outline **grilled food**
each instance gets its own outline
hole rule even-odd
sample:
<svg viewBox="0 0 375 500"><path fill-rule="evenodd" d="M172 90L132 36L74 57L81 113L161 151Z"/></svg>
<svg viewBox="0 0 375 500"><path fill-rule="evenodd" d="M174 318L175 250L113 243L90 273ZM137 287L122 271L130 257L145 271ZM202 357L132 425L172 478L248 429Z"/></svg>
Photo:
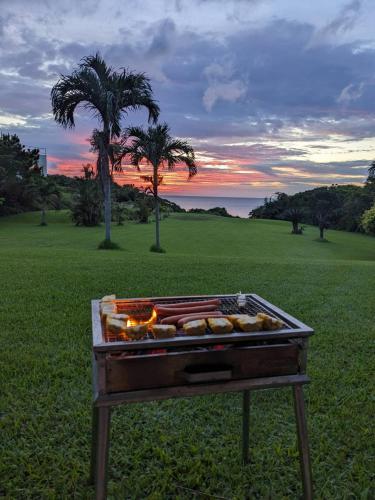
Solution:
<svg viewBox="0 0 375 500"><path fill-rule="evenodd" d="M106 320L107 316L112 315L117 313L117 307L115 303L113 302L105 302L100 304L100 312L103 319L104 320Z"/></svg>
<svg viewBox="0 0 375 500"><path fill-rule="evenodd" d="M255 316L248 316L243 318L238 319L237 324L239 329L244 332L251 332L258 331L262 330L263 323L264 322Z"/></svg>
<svg viewBox="0 0 375 500"><path fill-rule="evenodd" d="M109 314L106 319L106 328L109 333L116 335L118 335L126 330L126 321L125 321L121 319L117 319L113 317Z"/></svg>
<svg viewBox="0 0 375 500"><path fill-rule="evenodd" d="M279 319L275 318L272 317L267 314L263 313L258 313L256 317L260 319L262 321L263 325L262 325L264 330L276 330L282 328L284 325L283 321Z"/></svg>
<svg viewBox="0 0 375 500"><path fill-rule="evenodd" d="M186 335L192 336L199 335L204 335L206 330L207 325L205 320L203 319L198 320L189 321L183 325L183 329Z"/></svg>
<svg viewBox="0 0 375 500"><path fill-rule="evenodd" d="M116 299L116 295L114 294L105 296L101 299L101 303L110 302L115 301Z"/></svg>
<svg viewBox="0 0 375 500"><path fill-rule="evenodd" d="M229 315L227 316L228 320L232 323L235 328L239 328L238 321L242 319L245 320L249 318L250 316L246 314L232 314L234 315Z"/></svg>
<svg viewBox="0 0 375 500"><path fill-rule="evenodd" d="M258 331L262 330L263 324L262 320L261 320L256 317L252 316L248 316L245 318L240 318L237 322L238 329L244 332L249 332Z"/></svg>
<svg viewBox="0 0 375 500"><path fill-rule="evenodd" d="M194 320L199 319L206 319L212 317L223 316L222 312L218 311L209 311L211 312L190 313L186 314L186 313L166 317L160 320L160 324L178 324L178 327L182 327L184 323Z"/></svg>
<svg viewBox="0 0 375 500"><path fill-rule="evenodd" d="M207 321L208 324L213 333L218 334L222 334L229 333L233 331L233 325L228 319L224 318L218 318L220 317L216 318L208 318Z"/></svg>
<svg viewBox="0 0 375 500"><path fill-rule="evenodd" d="M125 332L124 332L126 336L127 340L138 340L142 338L146 334L148 329L148 325L146 324L140 324L138 325L130 326L126 327Z"/></svg>
<svg viewBox="0 0 375 500"><path fill-rule="evenodd" d="M108 322L111 320L120 320L124 322L126 326L128 318L130 317L126 314L121 314L111 313L106 316L106 326L108 331Z"/></svg>
<svg viewBox="0 0 375 500"><path fill-rule="evenodd" d="M169 338L174 337L176 334L176 328L174 325L162 324L156 324L152 326L152 332L154 337L158 339Z"/></svg>

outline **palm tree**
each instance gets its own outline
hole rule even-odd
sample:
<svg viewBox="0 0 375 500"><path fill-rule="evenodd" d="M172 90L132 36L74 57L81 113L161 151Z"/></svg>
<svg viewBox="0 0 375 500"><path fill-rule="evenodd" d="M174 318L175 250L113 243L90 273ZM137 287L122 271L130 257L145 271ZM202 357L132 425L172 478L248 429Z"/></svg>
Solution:
<svg viewBox="0 0 375 500"><path fill-rule="evenodd" d="M194 149L185 141L171 138L169 126L165 123L153 127L151 126L146 130L139 127L129 127L123 137L123 141L126 145L123 151L123 155L129 155L131 163L139 169L143 160L152 165L153 169L153 175L143 178L151 183L151 192L154 198L156 223L156 243L153 249L158 252L162 251L160 244L160 236L159 221L160 223L159 208L158 187L161 181L161 177L158 170L167 167L170 171L178 164L185 164L188 169L188 175L189 179L198 173L195 161Z"/></svg>
<svg viewBox="0 0 375 500"><path fill-rule="evenodd" d="M69 75L62 75L51 91L53 114L56 121L65 128L73 128L75 124L75 109L80 105L92 112L101 124L99 148L98 152L99 160L98 171L104 198L105 224L105 241L110 247L111 232L111 192L112 172L110 168L110 145L112 140L120 137L121 131L121 118L130 110L137 110L143 107L147 109L149 121L156 122L159 114L159 107L153 99L151 86L148 78L142 73L135 73L124 69L120 72L115 71L107 65L101 56L98 54L84 58L77 68Z"/></svg>

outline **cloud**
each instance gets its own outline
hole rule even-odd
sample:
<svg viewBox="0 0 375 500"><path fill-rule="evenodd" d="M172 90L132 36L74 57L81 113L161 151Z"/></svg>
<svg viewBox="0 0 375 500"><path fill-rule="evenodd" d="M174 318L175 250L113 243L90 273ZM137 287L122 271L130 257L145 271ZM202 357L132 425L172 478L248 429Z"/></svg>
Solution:
<svg viewBox="0 0 375 500"><path fill-rule="evenodd" d="M231 102L235 102L240 98L245 95L247 89L245 85L242 81L238 80L234 80L226 83L214 83L209 86L205 91L203 97L203 103L207 111L211 111L211 110L215 104L219 99Z"/></svg>
<svg viewBox="0 0 375 500"><path fill-rule="evenodd" d="M316 30L307 47L312 47L319 44L329 42L336 38L340 35L344 34L352 29L356 23L361 13L362 4L362 0L352 0L344 5L334 19L320 29Z"/></svg>
<svg viewBox="0 0 375 500"><path fill-rule="evenodd" d="M362 0L353 0L343 6L336 18L335 18L322 29L322 34L325 35L336 34L340 32L344 32L349 30L353 27L359 16L362 4Z"/></svg>
<svg viewBox="0 0 375 500"><path fill-rule="evenodd" d="M235 102L245 95L247 90L247 87L243 81L239 79L231 79L235 72L232 66L231 60L227 57L226 61L221 64L214 62L204 68L203 73L209 82L209 86L204 92L202 100L204 106L207 111L211 111L216 102L220 100L231 102Z"/></svg>
<svg viewBox="0 0 375 500"><path fill-rule="evenodd" d="M17 131L25 143L46 146L54 168L74 172L87 159L88 149L86 138L97 123L83 110L78 110L77 129L68 133L56 125L51 118L50 89L60 73L69 73L83 56L94 53L99 49L107 61L115 68L124 67L145 72L151 78L155 97L161 106L160 120L169 122L173 134L189 140L194 146L205 172L197 178L194 189L209 183L210 175L231 175L231 183L251 182L256 171L264 176L255 183L283 183L293 182L293 173L272 168L295 168L299 172L315 175L312 182L328 182L323 174L344 175L336 179L350 181L354 175L362 175L373 152L372 140L375 136L375 45L371 39L341 42L368 6L359 2L350 2L320 30L319 43L309 44L318 31L314 22L283 18L271 0L257 6L271 14L260 23L227 19L228 13L236 10L236 2L185 2L150 2L143 12L129 9L125 23L115 25L123 13L118 13L108 33L104 25L96 41L92 33L102 20L104 2L88 2L85 21L78 21L77 11L51 1L25 16L25 3L16 0L13 15L6 12L7 22L4 26L2 50L0 54L0 123L3 130ZM146 124L146 112L137 112L127 115L122 125ZM212 13L204 27L199 17L208 12ZM188 17L193 9L198 20L195 26ZM54 23L61 13L64 26L59 28ZM47 26L53 26L54 37L45 35ZM115 2L106 0L108 11Z"/></svg>
<svg viewBox="0 0 375 500"><path fill-rule="evenodd" d="M359 99L362 96L364 87L364 82L359 83L361 84L350 84L343 88L338 98L337 97L337 102L346 104L351 102L351 101Z"/></svg>

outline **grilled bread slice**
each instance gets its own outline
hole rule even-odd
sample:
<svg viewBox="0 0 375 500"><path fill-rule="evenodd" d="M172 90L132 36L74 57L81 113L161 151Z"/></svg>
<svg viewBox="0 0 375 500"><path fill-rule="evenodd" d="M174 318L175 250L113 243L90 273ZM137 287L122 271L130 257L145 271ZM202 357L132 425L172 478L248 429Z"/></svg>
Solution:
<svg viewBox="0 0 375 500"><path fill-rule="evenodd" d="M147 332L148 328L148 324L141 324L137 325L131 326L126 327L125 332L125 334L127 338L127 340L138 340L144 337Z"/></svg>
<svg viewBox="0 0 375 500"><path fill-rule="evenodd" d="M199 335L204 335L206 330L207 325L205 319L200 319L202 320L195 320L188 322L183 325L183 329L186 335L192 336Z"/></svg>
<svg viewBox="0 0 375 500"><path fill-rule="evenodd" d="M260 319L262 321L263 325L262 325L264 330L275 330L280 329L284 326L284 322L280 319L274 318L269 315L265 313L258 313L256 317Z"/></svg>
<svg viewBox="0 0 375 500"><path fill-rule="evenodd" d="M213 333L218 334L222 334L229 333L233 331L233 325L228 319L224 318L208 318L207 321L208 324Z"/></svg>
<svg viewBox="0 0 375 500"><path fill-rule="evenodd" d="M251 332L258 331L262 330L263 323L264 322L255 316L249 316L248 314L248 316L238 319L237 324L237 326L241 331L246 332Z"/></svg>
<svg viewBox="0 0 375 500"><path fill-rule="evenodd" d="M106 320L107 316L112 315L117 313L117 307L115 303L113 302L105 302L107 303L102 303L100 306L100 312L101 316L104 321Z"/></svg>
<svg viewBox="0 0 375 500"><path fill-rule="evenodd" d="M116 335L118 335L122 333L126 330L126 321L125 321L121 319L117 319L113 317L109 314L106 318L106 328L109 333Z"/></svg>
<svg viewBox="0 0 375 500"><path fill-rule="evenodd" d="M227 318L233 325L235 328L239 328L238 321L242 319L243 320L245 320L249 318L250 316L247 314L231 314L233 315L228 315Z"/></svg>
<svg viewBox="0 0 375 500"><path fill-rule="evenodd" d="M158 339L169 338L174 337L176 334L176 328L174 325L162 324L154 324L152 327L152 332L154 337Z"/></svg>
<svg viewBox="0 0 375 500"><path fill-rule="evenodd" d="M105 296L101 299L101 303L110 302L115 301L116 299L116 295L114 294Z"/></svg>

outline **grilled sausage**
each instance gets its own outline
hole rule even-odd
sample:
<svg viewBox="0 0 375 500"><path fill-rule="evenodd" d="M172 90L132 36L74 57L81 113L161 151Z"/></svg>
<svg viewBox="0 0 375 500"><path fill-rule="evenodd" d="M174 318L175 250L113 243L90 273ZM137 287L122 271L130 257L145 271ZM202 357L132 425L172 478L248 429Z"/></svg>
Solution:
<svg viewBox="0 0 375 500"><path fill-rule="evenodd" d="M223 316L222 312L218 311L205 311L207 312L193 313L195 312L189 313L179 314L163 318L160 323L163 324L177 324L178 321L185 318L189 318L194 316L194 318L201 319L205 319L205 317L214 317Z"/></svg>
<svg viewBox="0 0 375 500"><path fill-rule="evenodd" d="M212 305L219 306L221 305L221 300L219 299L211 299L207 300L201 300L186 302L175 303L165 304L155 304L155 308L156 310L168 308L186 308L204 306Z"/></svg>
<svg viewBox="0 0 375 500"><path fill-rule="evenodd" d="M208 305L204 306L201 306L181 308L169 308L165 307L156 309L158 316L167 316L182 315L182 314L186 315L191 313L195 313L206 312L217 310L217 305Z"/></svg>

